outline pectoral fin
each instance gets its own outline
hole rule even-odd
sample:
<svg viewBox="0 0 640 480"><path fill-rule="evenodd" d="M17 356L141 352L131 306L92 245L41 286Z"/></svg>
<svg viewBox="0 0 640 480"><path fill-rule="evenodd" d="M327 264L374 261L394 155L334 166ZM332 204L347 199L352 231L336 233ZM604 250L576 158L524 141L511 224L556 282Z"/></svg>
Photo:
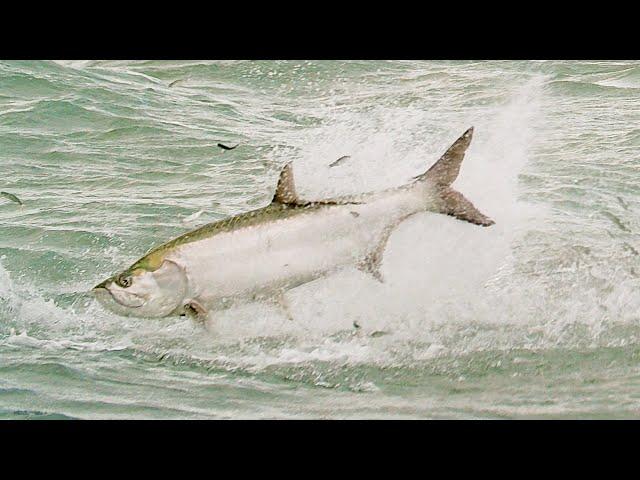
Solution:
<svg viewBox="0 0 640 480"><path fill-rule="evenodd" d="M200 323L204 323L207 317L207 311L201 303L194 299L186 301L183 307L184 313L196 321Z"/></svg>

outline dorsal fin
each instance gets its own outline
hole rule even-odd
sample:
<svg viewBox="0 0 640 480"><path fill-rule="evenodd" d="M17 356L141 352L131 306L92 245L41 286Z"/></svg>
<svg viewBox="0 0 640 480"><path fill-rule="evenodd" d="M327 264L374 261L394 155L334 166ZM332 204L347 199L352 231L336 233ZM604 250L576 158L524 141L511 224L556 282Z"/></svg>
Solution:
<svg viewBox="0 0 640 480"><path fill-rule="evenodd" d="M311 206L330 205L350 205L361 204L362 202L352 197L346 196L341 198L312 201L307 201L301 200L297 195L294 180L292 166L292 162L289 162L282 168L275 193L271 203L278 203L286 205Z"/></svg>
<svg viewBox="0 0 640 480"><path fill-rule="evenodd" d="M273 198L272 203L293 204L299 203L295 188L292 166L292 162L290 162L285 165L281 171L276 190Z"/></svg>
<svg viewBox="0 0 640 480"><path fill-rule="evenodd" d="M439 186L446 187L450 186L456 179L459 173L460 167L466 151L471 141L473 134L473 127L471 127L460 137L456 140L442 156L428 171L416 178L420 180L430 180Z"/></svg>

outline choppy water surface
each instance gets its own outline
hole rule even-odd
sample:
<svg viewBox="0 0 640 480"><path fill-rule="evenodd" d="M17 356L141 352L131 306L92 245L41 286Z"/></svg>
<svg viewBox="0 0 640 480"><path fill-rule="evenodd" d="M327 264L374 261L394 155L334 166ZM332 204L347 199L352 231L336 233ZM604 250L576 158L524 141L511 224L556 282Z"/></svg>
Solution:
<svg viewBox="0 0 640 480"><path fill-rule="evenodd" d="M640 154L640 62L353 62L303 61L59 62L0 62L0 190L17 194L24 206L0 197L0 418L620 418L640 415ZM157 320L122 318L101 309L86 290L144 254L150 247L204 223L265 205L271 198L280 166L293 159L300 194L310 199L400 185L427 168L471 124L476 133L455 186L498 223L486 229L427 212L403 223L391 238L383 261L383 286L350 268L288 292L294 321L274 308L257 302L214 314L207 330L182 317ZM352 158L336 169L326 166L344 154ZM215 146L220 141L241 146L225 153ZM202 209L202 215L190 222L184 220Z"/></svg>

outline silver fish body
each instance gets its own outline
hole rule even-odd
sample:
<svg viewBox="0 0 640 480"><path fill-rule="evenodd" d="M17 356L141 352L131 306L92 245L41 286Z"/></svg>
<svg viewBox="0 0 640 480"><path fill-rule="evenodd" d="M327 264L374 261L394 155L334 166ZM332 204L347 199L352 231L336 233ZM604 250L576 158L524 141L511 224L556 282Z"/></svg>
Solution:
<svg viewBox="0 0 640 480"><path fill-rule="evenodd" d="M235 300L244 300L266 295L276 296L282 291L316 279L342 267L354 265L372 273L380 281L379 267L385 245L393 229L404 219L418 212L430 211L452 215L462 220L486 226L493 223L450 185L457 176L462 159L471 139L472 129L468 129L428 171L404 186L379 192L316 202L304 202L296 195L291 164L283 169L272 203L266 207L201 227L155 248L122 273L112 277L94 288L99 300L106 306L123 315L158 317L177 314L203 315Z"/></svg>

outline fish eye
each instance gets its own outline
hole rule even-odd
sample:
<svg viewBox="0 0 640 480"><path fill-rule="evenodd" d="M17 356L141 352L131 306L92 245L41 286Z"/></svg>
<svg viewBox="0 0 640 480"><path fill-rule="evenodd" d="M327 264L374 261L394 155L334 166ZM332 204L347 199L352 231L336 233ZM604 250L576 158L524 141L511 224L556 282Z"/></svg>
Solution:
<svg viewBox="0 0 640 480"><path fill-rule="evenodd" d="M129 287L131 285L132 281L131 277L129 275L125 275L123 274L118 277L116 281L117 284L122 287L125 288Z"/></svg>

